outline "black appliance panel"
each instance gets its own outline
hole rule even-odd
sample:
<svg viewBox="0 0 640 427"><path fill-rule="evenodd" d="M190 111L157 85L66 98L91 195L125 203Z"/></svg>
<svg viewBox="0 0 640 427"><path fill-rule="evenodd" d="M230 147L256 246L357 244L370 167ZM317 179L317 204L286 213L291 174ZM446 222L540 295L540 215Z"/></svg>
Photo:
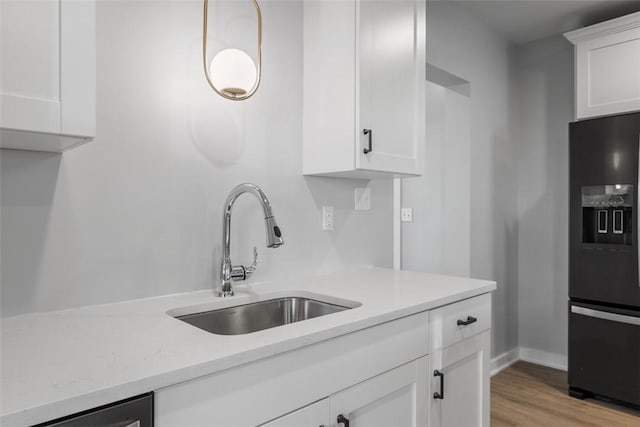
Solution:
<svg viewBox="0 0 640 427"><path fill-rule="evenodd" d="M569 296L573 299L640 308L640 284L638 272L637 228L638 220L638 169L640 129L640 113L635 113L570 123L570 215ZM614 194L620 190L626 190L626 195Z"/></svg>
<svg viewBox="0 0 640 427"><path fill-rule="evenodd" d="M144 395L122 401L49 422L34 427L142 427L153 427L153 393L149 393Z"/></svg>
<svg viewBox="0 0 640 427"><path fill-rule="evenodd" d="M570 387L627 403L636 406L640 405L640 312L631 310L618 310L592 304L569 303L569 340L568 381Z"/></svg>

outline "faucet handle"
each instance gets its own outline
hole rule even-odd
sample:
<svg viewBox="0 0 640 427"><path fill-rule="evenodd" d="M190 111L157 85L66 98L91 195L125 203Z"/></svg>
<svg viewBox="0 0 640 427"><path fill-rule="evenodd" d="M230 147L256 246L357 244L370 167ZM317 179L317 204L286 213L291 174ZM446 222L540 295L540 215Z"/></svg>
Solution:
<svg viewBox="0 0 640 427"><path fill-rule="evenodd" d="M237 281L241 280L245 280L252 276L255 271L257 267L257 260L258 254L257 247L253 247L253 255L254 257L253 262L250 266L246 267L241 265L233 266L231 270L231 274L230 275L233 280Z"/></svg>
<svg viewBox="0 0 640 427"><path fill-rule="evenodd" d="M258 251L256 246L254 246L253 249L253 263L249 266L245 268L245 272L246 278L249 278L255 271L257 267L257 265Z"/></svg>

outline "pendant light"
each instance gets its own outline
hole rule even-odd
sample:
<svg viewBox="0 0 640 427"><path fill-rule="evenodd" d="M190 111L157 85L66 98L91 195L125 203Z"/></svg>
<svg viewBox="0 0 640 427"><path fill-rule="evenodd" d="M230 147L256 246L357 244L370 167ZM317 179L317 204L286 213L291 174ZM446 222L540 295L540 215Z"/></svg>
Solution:
<svg viewBox="0 0 640 427"><path fill-rule="evenodd" d="M203 14L203 65L206 78L208 83L215 92L226 99L238 101L248 99L256 92L260 83L262 62L261 48L262 36L262 22L261 11L256 0L251 0L256 11L258 28L257 51L258 63L257 67L249 55L241 50L232 48L223 50L216 54L210 64L207 63L207 44L208 0L203 0L204 9Z"/></svg>

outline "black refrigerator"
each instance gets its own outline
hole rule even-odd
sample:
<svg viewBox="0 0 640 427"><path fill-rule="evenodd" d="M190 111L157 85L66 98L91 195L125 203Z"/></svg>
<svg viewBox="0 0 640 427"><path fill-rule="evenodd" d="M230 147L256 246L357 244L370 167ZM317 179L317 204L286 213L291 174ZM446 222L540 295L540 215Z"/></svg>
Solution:
<svg viewBox="0 0 640 427"><path fill-rule="evenodd" d="M570 141L569 300L569 331L568 372L569 394L575 397L596 397L608 399L640 408L640 268L638 247L640 178L638 173L640 154L640 112L569 123Z"/></svg>

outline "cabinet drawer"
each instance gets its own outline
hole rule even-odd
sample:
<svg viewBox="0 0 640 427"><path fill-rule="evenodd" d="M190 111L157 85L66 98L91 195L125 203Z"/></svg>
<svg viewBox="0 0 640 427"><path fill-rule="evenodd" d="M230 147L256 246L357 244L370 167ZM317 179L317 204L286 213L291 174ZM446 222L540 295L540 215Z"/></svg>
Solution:
<svg viewBox="0 0 640 427"><path fill-rule="evenodd" d="M491 328L491 294L487 293L479 296L441 307L431 311L430 316L430 333L431 351L446 347Z"/></svg>

